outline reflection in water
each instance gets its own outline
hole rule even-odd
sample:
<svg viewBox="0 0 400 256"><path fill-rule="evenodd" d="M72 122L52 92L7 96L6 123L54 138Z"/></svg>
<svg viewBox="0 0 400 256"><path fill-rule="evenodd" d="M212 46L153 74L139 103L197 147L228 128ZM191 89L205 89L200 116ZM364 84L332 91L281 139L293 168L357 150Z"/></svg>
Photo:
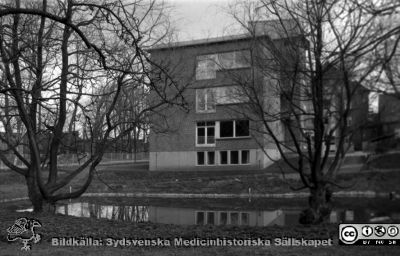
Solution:
<svg viewBox="0 0 400 256"><path fill-rule="evenodd" d="M271 226L276 225L280 226L291 225L297 225L301 209L253 210L234 210L229 208L216 210L201 209L158 206L150 206L102 205L83 202L77 202L58 206L56 210L57 213L80 217L86 217L99 218L132 222L147 222L182 225L208 225L261 226ZM329 220L330 223L355 222L365 223L370 222L378 222L382 219L376 218L374 211L367 209L338 209L332 211ZM392 213L391 216L386 216L383 220L389 223L398 220L393 218L397 213Z"/></svg>
<svg viewBox="0 0 400 256"><path fill-rule="evenodd" d="M79 202L77 203L73 203L62 205L57 206L56 213L72 216L81 217L104 218L102 219L119 220L133 222L147 222L149 217L148 206L124 206L108 205L104 205L92 204L84 202Z"/></svg>

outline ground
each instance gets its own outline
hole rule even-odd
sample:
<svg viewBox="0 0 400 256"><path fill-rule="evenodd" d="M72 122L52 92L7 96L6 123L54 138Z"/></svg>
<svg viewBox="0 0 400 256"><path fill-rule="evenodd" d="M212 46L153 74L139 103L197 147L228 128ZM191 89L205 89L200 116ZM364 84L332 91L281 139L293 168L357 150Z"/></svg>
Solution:
<svg viewBox="0 0 400 256"><path fill-rule="evenodd" d="M159 237L167 238L180 237L194 238L229 237L244 238L253 237L273 238L277 237L314 238L332 238L337 239L337 225L332 224L314 227L299 226L293 227L244 227L182 226L145 223L134 224L116 221L90 219L46 214L16 213L15 209L27 206L29 202L25 201L2 203L0 209L0 255L232 255L373 255L398 255L400 247L360 247L335 245L330 247L281 247L277 246L255 247L194 247L142 248L130 247L126 248L118 247L52 247L48 238L58 236L93 236L98 238L111 237L119 238L124 237L150 238ZM145 164L127 165L115 165L101 166L88 192L163 192L192 193L246 193L250 187L256 193L272 193L291 192L287 182L279 178L279 173L256 171L244 174L239 172L216 172L212 177L206 172L147 172ZM338 190L356 190L361 191L370 190L384 192L399 191L400 173L395 170L377 171L372 172L365 170L360 173L349 173L337 176L337 182L346 187ZM16 219L21 216L38 218L43 226L38 230L44 237L44 241L34 246L30 253L20 252L20 243L7 243L5 239L7 227L13 224ZM0 170L0 199L22 197L27 196L23 178L9 171ZM294 186L299 185L299 180L293 179L289 183ZM358 203L363 200L354 199L353 203ZM395 158L391 156L389 160L393 162ZM393 164L388 164L389 168L393 169ZM374 167L383 166L375 163ZM67 167L63 173L69 172ZM133 166L136 171L132 171Z"/></svg>
<svg viewBox="0 0 400 256"><path fill-rule="evenodd" d="M250 187L253 193L279 193L294 192L290 187L300 187L301 183L294 173L287 173L288 179L282 179L279 171L275 170L271 173L270 171L249 171L244 174L240 171L232 172L220 171L222 172L190 172L186 171L178 172L150 172L146 170L147 165L142 163L138 164L119 164L100 166L90 187L87 192L148 192L155 193L159 192L176 193L248 193ZM336 183L342 187L334 190L349 191L371 191L390 192L394 191L400 193L399 185L400 177L400 173L392 168L390 169L381 169L387 171L375 171L365 170L355 173L345 173L337 176ZM8 171L0 170L0 200L6 198L10 195L15 198L18 197L26 197L27 193L24 178L18 174ZM72 188L78 187L86 176L82 175L81 179L77 182L72 183ZM65 168L64 174L70 170Z"/></svg>

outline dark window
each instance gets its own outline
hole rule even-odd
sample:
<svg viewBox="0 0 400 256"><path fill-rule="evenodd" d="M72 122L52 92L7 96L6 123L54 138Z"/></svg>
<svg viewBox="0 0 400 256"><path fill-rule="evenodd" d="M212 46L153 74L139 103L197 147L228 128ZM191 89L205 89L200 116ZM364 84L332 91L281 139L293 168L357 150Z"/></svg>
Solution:
<svg viewBox="0 0 400 256"><path fill-rule="evenodd" d="M200 165L204 165L205 163L205 156L204 152L197 152L197 164Z"/></svg>
<svg viewBox="0 0 400 256"><path fill-rule="evenodd" d="M208 212L207 215L207 224L208 224L214 225L215 221L214 223L214 216L215 216L214 212Z"/></svg>
<svg viewBox="0 0 400 256"><path fill-rule="evenodd" d="M215 163L215 152L213 151L209 151L211 152L207 152L207 164L210 165L214 165Z"/></svg>
<svg viewBox="0 0 400 256"><path fill-rule="evenodd" d="M220 137L233 137L234 135L233 121L221 121L220 124Z"/></svg>
<svg viewBox="0 0 400 256"><path fill-rule="evenodd" d="M219 224L222 225L227 225L228 221L227 223L228 216L227 212L221 212L220 215L220 220Z"/></svg>
<svg viewBox="0 0 400 256"><path fill-rule="evenodd" d="M198 127L197 130L197 144L205 144L205 127Z"/></svg>
<svg viewBox="0 0 400 256"><path fill-rule="evenodd" d="M197 212L197 216L196 223L198 225L203 225L204 223L204 212Z"/></svg>
<svg viewBox="0 0 400 256"><path fill-rule="evenodd" d="M247 213L241 213L241 225L249 225L249 214Z"/></svg>
<svg viewBox="0 0 400 256"><path fill-rule="evenodd" d="M241 163L244 164L248 164L249 162L249 150L244 150L242 151L241 152Z"/></svg>
<svg viewBox="0 0 400 256"><path fill-rule="evenodd" d="M207 144L214 144L215 142L215 127L213 126L211 127L207 127Z"/></svg>
<svg viewBox="0 0 400 256"><path fill-rule="evenodd" d="M237 120L236 122L235 120L236 137L250 136L249 135L249 120Z"/></svg>
<svg viewBox="0 0 400 256"><path fill-rule="evenodd" d="M228 152L226 151L220 151L220 164L228 164Z"/></svg>
<svg viewBox="0 0 400 256"><path fill-rule="evenodd" d="M231 164L239 164L239 152L237 151L232 151L230 152L231 158Z"/></svg>
<svg viewBox="0 0 400 256"><path fill-rule="evenodd" d="M238 225L239 223L239 214L237 212L234 212L230 213L231 224L234 225Z"/></svg>

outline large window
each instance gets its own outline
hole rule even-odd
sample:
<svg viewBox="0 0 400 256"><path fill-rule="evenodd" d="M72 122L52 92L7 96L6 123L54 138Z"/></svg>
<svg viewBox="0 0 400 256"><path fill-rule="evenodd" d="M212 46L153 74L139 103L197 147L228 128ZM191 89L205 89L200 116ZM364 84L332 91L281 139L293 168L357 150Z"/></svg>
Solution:
<svg viewBox="0 0 400 256"><path fill-rule="evenodd" d="M240 51L235 51L220 53L215 54L203 55L197 57L196 75L196 80L215 79L216 77L216 73L218 70L229 69L244 68L249 67L250 59L250 51L246 50Z"/></svg>
<svg viewBox="0 0 400 256"><path fill-rule="evenodd" d="M206 55L198 56L197 59L196 76L196 80L214 79L216 78L217 64L217 56L216 54L212 54L210 55Z"/></svg>
<svg viewBox="0 0 400 256"><path fill-rule="evenodd" d="M250 66L250 51L246 50L241 50L243 51L234 51L230 52L220 53L217 55L219 67L221 69L228 69L245 68Z"/></svg>
<svg viewBox="0 0 400 256"><path fill-rule="evenodd" d="M215 144L215 122L198 122L197 124L196 145L199 146L214 146Z"/></svg>
<svg viewBox="0 0 400 256"><path fill-rule="evenodd" d="M221 104L219 105L226 104L232 104L248 102L248 98L243 90L240 86L225 86L223 87L216 87L215 90L215 94L216 104Z"/></svg>
<svg viewBox="0 0 400 256"><path fill-rule="evenodd" d="M247 137L250 135L249 130L249 120L232 120L228 121L221 121L220 124L220 130L219 137L222 138L230 138L243 137Z"/></svg>
<svg viewBox="0 0 400 256"><path fill-rule="evenodd" d="M207 112L207 113L216 111L216 105L244 103L248 101L246 95L244 94L239 86L226 86L222 87L206 88L196 90L196 111L199 112Z"/></svg>

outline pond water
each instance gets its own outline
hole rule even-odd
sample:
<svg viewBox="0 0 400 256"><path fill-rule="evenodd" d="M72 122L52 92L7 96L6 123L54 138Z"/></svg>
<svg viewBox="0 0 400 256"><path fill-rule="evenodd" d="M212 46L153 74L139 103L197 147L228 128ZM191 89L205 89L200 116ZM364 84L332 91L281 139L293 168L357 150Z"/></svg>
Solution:
<svg viewBox="0 0 400 256"><path fill-rule="evenodd" d="M306 201L296 200L261 200L250 202L238 199L214 200L167 199L163 200L157 199L144 200L138 199L104 198L95 200L91 199L63 203L56 206L56 212L60 214L79 217L105 219L132 222L146 222L170 224L185 225L233 225L256 226L269 226L276 225L281 226L298 224L299 215L306 205ZM400 221L400 206L399 201L392 201L380 199L353 199L340 202L331 213L329 220L332 223L392 223Z"/></svg>

